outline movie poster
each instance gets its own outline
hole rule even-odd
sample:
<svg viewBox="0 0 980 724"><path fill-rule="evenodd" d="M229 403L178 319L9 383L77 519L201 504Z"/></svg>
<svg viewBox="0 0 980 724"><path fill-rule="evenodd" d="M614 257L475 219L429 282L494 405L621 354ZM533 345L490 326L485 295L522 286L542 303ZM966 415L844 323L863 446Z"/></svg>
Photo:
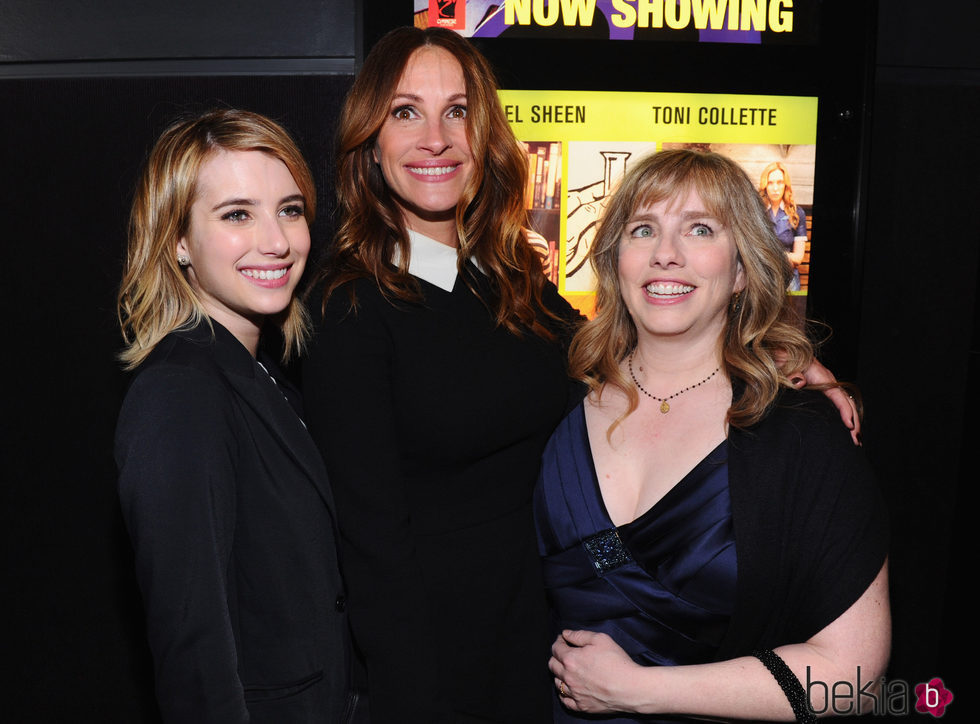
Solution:
<svg viewBox="0 0 980 724"><path fill-rule="evenodd" d="M817 0L414 0L414 22L419 27L441 26L449 28L466 37L485 38L585 37L611 40L693 42L809 44L817 42Z"/></svg>
<svg viewBox="0 0 980 724"><path fill-rule="evenodd" d="M647 154L668 148L686 147L712 150L738 161L769 204L774 226L796 271L788 293L800 298L797 306L805 309L812 233L817 99L812 97L627 92L502 90L500 96L515 136L524 143L528 156L528 184L525 200L533 230L531 240L541 254L547 273L571 303L588 315L592 311L595 281L586 256L607 199L629 166Z"/></svg>

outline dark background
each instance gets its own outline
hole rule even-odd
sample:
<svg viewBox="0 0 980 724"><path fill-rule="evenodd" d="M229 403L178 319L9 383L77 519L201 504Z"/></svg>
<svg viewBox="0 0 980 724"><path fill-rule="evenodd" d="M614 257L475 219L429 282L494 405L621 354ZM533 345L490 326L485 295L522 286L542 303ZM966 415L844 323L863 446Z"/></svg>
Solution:
<svg viewBox="0 0 980 724"><path fill-rule="evenodd" d="M155 714L139 597L130 571L129 548L116 503L112 434L125 380L113 359L120 343L114 308L133 182L152 139L175 113L218 105L241 106L273 116L291 129L314 169L321 204L313 241L322 251L331 233L332 138L338 108L364 50L384 28L410 19L410 8L363 11L356 0L299 0L275 7L257 0L149 3L108 0L83 5L45 0L3 0L0 6L0 236L13 269L4 285L6 375L2 423L5 634L2 719L20 722L153 722ZM952 0L927 11L917 0L846 3L856 21L825 30L820 49L786 49L781 71L768 75L766 52L665 44L594 46L588 41L484 41L480 47L496 62L505 87L545 87L529 58L552 58L551 88L569 64L589 62L579 86L604 89L808 94L799 89L818 88L821 96L816 190L823 252L811 269L811 314L832 324L836 333L825 354L831 369L861 385L867 407L864 441L891 507L894 648L889 678L914 684L939 675L958 697L945 718L956 722L970 708L963 662L976 648L963 580L975 569L965 493L974 483L978 367L977 297L979 233L970 210L977 195L978 7L974 0Z"/></svg>

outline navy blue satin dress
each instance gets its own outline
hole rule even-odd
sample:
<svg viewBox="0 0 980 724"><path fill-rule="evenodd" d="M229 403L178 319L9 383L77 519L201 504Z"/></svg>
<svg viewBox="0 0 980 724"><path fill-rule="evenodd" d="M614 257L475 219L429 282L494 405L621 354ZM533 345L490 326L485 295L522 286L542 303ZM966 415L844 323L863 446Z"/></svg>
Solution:
<svg viewBox="0 0 980 724"><path fill-rule="evenodd" d="M713 661L729 623L735 598L736 558L728 484L727 442L722 442L650 509L629 524L615 527L602 500L589 443L584 408L580 403L561 423L546 446L539 483L535 493L535 515L547 589L556 625L555 635L563 629L585 629L609 634L636 662L646 665L670 665L704 663ZM661 720L649 717L585 717L562 708L556 695L555 722L648 722Z"/></svg>

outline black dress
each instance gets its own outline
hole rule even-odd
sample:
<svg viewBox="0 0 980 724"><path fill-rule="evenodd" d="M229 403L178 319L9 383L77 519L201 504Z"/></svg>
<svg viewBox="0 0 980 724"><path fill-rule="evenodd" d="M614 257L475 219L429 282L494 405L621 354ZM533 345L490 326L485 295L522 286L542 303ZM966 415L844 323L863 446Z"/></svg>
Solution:
<svg viewBox="0 0 980 724"><path fill-rule="evenodd" d="M534 506L546 583L555 605L556 625L608 632L639 664L666 665L727 660L759 650L807 640L836 619L862 595L882 568L888 549L887 513L863 450L853 445L833 406L820 392L784 390L762 422L746 430L730 429L727 441L708 456L647 513L628 525L614 530L599 494L581 406L561 423L545 451ZM592 717L597 721L655 721L661 717L622 717ZM562 712L557 721L589 719Z"/></svg>
<svg viewBox="0 0 980 724"><path fill-rule="evenodd" d="M570 393L563 344L526 333L519 337L496 325L483 299L493 299L487 278L471 267L469 277L480 297L459 277L450 292L420 279L423 304L393 303L383 297L373 280L361 279L336 290L327 305L302 372L309 427L327 462L339 509L342 562L350 595L352 632L364 663L372 722L548 722L550 715L549 630L531 512L531 498L545 442L567 410ZM578 314L549 286L545 303L563 317L577 322ZM357 310L350 310L350 290L356 292Z"/></svg>

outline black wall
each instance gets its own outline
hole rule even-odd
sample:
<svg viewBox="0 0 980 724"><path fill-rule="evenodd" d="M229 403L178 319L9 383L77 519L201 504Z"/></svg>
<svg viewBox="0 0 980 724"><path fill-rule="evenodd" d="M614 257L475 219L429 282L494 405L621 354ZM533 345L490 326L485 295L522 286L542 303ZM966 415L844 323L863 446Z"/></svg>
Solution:
<svg viewBox="0 0 980 724"><path fill-rule="evenodd" d="M169 0L164 3L135 3L130 0L102 0L85 3L69 3L62 0L4 0L0 28L0 63L63 65L62 72L74 74L84 71L116 74L124 64L160 62L189 61L183 68L200 71L203 61L222 61L229 70L240 61L260 61L266 72L291 60L296 67L350 66L359 41L355 29L359 7L353 0L293 0L286 6L255 0L229 1ZM13 71L23 73L49 72L41 68L20 68Z"/></svg>
<svg viewBox="0 0 980 724"><path fill-rule="evenodd" d="M893 515L892 590L895 625L894 675L916 682L939 675L954 692L965 691L967 657L973 654L973 612L966 586L975 566L976 542L969 533L975 511L968 502L978 477L976 467L978 380L978 266L980 231L957 211L961 198L970 209L980 189L977 180L978 149L976 119L980 110L980 57L976 52L976 28L980 18L980 6L970 0L959 0L926 10L910 0L880 2L878 43L860 321L859 379L867 404L866 447L889 497ZM966 714L963 698L949 709L954 722Z"/></svg>
<svg viewBox="0 0 980 724"><path fill-rule="evenodd" d="M277 118L293 131L315 170L321 211L314 232L315 244L326 245L331 229L331 142L337 111L359 54L359 4L353 0L303 1L284 6L257 2L171 2L151 8L119 0L84 5L32 0L5 0L0 33L0 236L7 256L4 413L2 417L4 574L7 613L3 716L6 721L151 722L155 716L138 596L129 568L129 549L117 509L111 439L124 384L113 358L119 346L114 310L131 188L144 153L163 124L176 112L219 104L249 108ZM895 644L891 677L916 682L940 675L955 693L964 693L967 617L963 606L969 514L961 491L972 485L978 362L977 302L978 232L968 210L977 189L975 132L980 76L972 33L978 21L974 0L954 0L928 15L915 0L884 0L880 5L866 194L857 199L861 218L859 299L848 335L857 336L856 356L841 363L863 388L868 409L864 438L891 505L895 535L892 555Z"/></svg>

